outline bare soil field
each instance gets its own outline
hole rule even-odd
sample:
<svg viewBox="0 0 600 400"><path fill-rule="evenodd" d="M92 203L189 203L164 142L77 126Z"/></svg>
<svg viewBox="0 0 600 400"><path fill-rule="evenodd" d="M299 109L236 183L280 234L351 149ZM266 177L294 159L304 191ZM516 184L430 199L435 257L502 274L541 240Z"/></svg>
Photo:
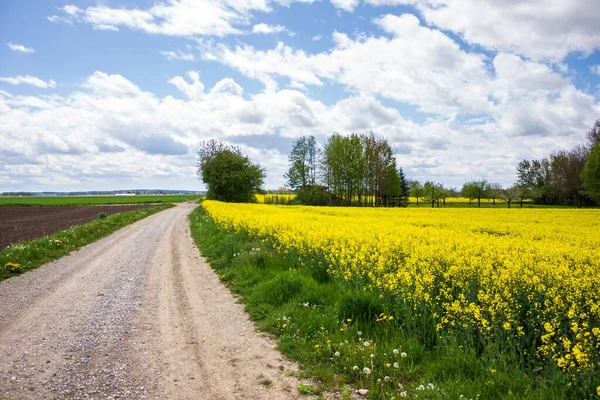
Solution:
<svg viewBox="0 0 600 400"><path fill-rule="evenodd" d="M30 240L48 235L58 231L87 223L97 218L100 212L110 215L149 207L149 205L117 205L113 206L76 206L54 207L33 206L21 207L0 207L0 250L19 241Z"/></svg>

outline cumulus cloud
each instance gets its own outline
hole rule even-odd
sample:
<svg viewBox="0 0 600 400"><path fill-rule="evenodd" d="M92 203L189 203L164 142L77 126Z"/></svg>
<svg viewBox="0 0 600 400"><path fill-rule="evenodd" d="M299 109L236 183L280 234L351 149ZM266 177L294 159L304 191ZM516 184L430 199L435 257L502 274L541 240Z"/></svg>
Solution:
<svg viewBox="0 0 600 400"><path fill-rule="evenodd" d="M271 12L273 5L288 6L293 2L302 2L309 3L315 0L251 0L247 1L227 0L204 1L188 0L171 0L167 2L158 2L146 9L138 8L114 8L101 4L83 9L73 5L66 5L61 9L66 15L63 19L90 24L96 29L109 29L113 30L123 27L148 33L172 36L223 36L244 33L242 28L250 24L253 12ZM258 24L259 33L268 33L260 30L269 29L267 24ZM53 16L48 19L55 22L61 21L61 17Z"/></svg>
<svg viewBox="0 0 600 400"><path fill-rule="evenodd" d="M597 75L600 75L600 65L593 65L595 66L590 66L590 70L593 71L591 72Z"/></svg>
<svg viewBox="0 0 600 400"><path fill-rule="evenodd" d="M368 4L377 6L388 5L414 5L428 23L441 29L455 33L468 43L480 46L488 50L518 54L537 61L544 60L559 62L572 52L588 55L600 48L600 32L597 28L597 19L595 13L591 11L597 9L598 4L596 0L530 0L525 2L517 0L364 0Z"/></svg>
<svg viewBox="0 0 600 400"><path fill-rule="evenodd" d="M252 29L252 33L263 34L269 34L276 33L287 32L291 34L284 26L280 25L271 25L263 23L259 23L259 24L254 25Z"/></svg>
<svg viewBox="0 0 600 400"><path fill-rule="evenodd" d="M195 61L196 58L195 58L194 54L190 53L184 53L180 51L161 51L160 53L168 59L171 60L191 61Z"/></svg>
<svg viewBox="0 0 600 400"><path fill-rule="evenodd" d="M351 38L341 33L334 33L335 46L331 51L315 54L308 54L302 50L295 50L281 43L271 50L259 50L247 45L230 48L222 44L216 45L209 53L221 62L238 70L247 76L261 81L270 86L275 78L288 78L292 86L312 85L323 86L331 82L340 83L361 93L375 94L405 102L418 105L421 110L434 113L473 112L489 111L492 104L480 86L472 83L483 82L490 79L483 55L468 53L462 50L459 45L441 32L422 26L417 18L409 13L400 16L386 15L375 20L375 24L392 37L378 36Z"/></svg>
<svg viewBox="0 0 600 400"><path fill-rule="evenodd" d="M304 135L316 135L322 144L327 134L336 131L343 133L374 131L386 138L397 151L398 162L411 178L437 180L456 186L476 175L508 184L514 180L514 165L524 157L542 156L558 148L568 148L578 143L600 111L593 99L572 87L569 83L542 73L541 86L550 85L554 91L549 97L543 88L529 87L530 94L500 95L491 118L473 122L456 115L433 117L422 123L416 123L404 118L397 109L384 105L374 95L356 94L328 105L297 90L285 89L256 93L245 99L242 87L231 78L224 78L207 89L196 71L170 79L174 88L185 95L184 100L168 96L161 98L141 88L123 76L98 71L87 78L81 89L63 96L25 96L0 93L0 149L8 158L0 157L0 188L7 188L34 184L60 186L78 182L79 187L105 185L118 181L153 182L154 186L163 179L177 179L185 187L196 187L194 152L199 141L213 139L239 144L245 153L268 169L267 186L276 187L282 184L289 150L294 139ZM511 73L523 78L540 73L536 67L518 58L498 59L498 78L493 88L511 93L503 76ZM457 157L461 152L469 153L470 157Z"/></svg>
<svg viewBox="0 0 600 400"><path fill-rule="evenodd" d="M25 45L15 44L10 42L6 44L8 45L7 46L13 51L24 53L35 53L35 49L32 49L34 48L23 46Z"/></svg>
<svg viewBox="0 0 600 400"><path fill-rule="evenodd" d="M45 81L39 78L32 76L27 75L23 76L22 74L17 76L7 77L0 77L0 82L5 82L14 85L18 85L23 84L32 85L41 88L53 88L56 86L56 82L53 80Z"/></svg>
<svg viewBox="0 0 600 400"><path fill-rule="evenodd" d="M359 0L331 0L331 3L337 8L347 12L351 12L358 6L359 2Z"/></svg>

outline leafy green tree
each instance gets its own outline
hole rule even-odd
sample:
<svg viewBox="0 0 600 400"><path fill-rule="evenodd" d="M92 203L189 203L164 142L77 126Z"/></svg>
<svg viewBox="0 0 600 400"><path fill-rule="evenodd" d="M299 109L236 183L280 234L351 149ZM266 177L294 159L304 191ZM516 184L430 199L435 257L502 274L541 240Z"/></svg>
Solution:
<svg viewBox="0 0 600 400"><path fill-rule="evenodd" d="M317 166L319 153L314 136L303 136L295 141L291 152L288 158L290 168L284 175L288 187L294 190L308 186L313 186L316 184Z"/></svg>
<svg viewBox="0 0 600 400"><path fill-rule="evenodd" d="M486 197L488 195L489 187L488 180L482 179L480 180L475 180L470 182L464 183L462 191L463 195L471 200L472 199L477 199L479 208L481 205L481 199Z"/></svg>
<svg viewBox="0 0 600 400"><path fill-rule="evenodd" d="M502 188L501 184L497 183L489 183L488 188L488 196L493 200L493 204L495 207L496 203L496 199L501 198L502 198L503 189Z"/></svg>
<svg viewBox="0 0 600 400"><path fill-rule="evenodd" d="M582 179L586 194L600 204L600 141L593 145L588 155L587 160L582 173Z"/></svg>
<svg viewBox="0 0 600 400"><path fill-rule="evenodd" d="M442 185L432 181L427 181L423 186L423 197L424 201L431 203L433 209L437 201L439 208L439 201L441 197L443 190Z"/></svg>
<svg viewBox="0 0 600 400"><path fill-rule="evenodd" d="M419 205L419 198L421 198L424 196L424 192L423 185L418 181L412 181L410 184L410 191L409 189L410 196L415 197L417 206Z"/></svg>
<svg viewBox="0 0 600 400"><path fill-rule="evenodd" d="M217 200L227 202L254 202L254 196L260 189L264 181L265 171L257 164L253 164L248 157L243 155L239 147L226 145L216 140L201 143L198 155L198 177L208 186L207 199Z"/></svg>

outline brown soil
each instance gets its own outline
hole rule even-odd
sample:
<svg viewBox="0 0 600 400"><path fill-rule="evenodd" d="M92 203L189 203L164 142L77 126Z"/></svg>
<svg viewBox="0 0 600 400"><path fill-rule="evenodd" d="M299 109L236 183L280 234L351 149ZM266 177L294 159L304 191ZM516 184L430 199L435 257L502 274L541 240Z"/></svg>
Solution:
<svg viewBox="0 0 600 400"><path fill-rule="evenodd" d="M0 250L12 244L25 240L30 240L52 234L58 231L87 223L97 218L100 212L110 215L150 207L147 205L119 205L115 206L75 206L53 207L34 206L24 207L0 207Z"/></svg>

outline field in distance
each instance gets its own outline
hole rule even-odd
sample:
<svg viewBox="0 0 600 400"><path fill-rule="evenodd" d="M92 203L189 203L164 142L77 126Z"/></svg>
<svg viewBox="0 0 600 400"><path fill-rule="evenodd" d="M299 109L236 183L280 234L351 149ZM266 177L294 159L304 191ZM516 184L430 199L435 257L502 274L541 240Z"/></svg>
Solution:
<svg viewBox="0 0 600 400"><path fill-rule="evenodd" d="M105 195L101 196L0 196L0 206L61 206L86 205L132 204L169 203L180 202L200 199L202 195L142 195L128 196Z"/></svg>

